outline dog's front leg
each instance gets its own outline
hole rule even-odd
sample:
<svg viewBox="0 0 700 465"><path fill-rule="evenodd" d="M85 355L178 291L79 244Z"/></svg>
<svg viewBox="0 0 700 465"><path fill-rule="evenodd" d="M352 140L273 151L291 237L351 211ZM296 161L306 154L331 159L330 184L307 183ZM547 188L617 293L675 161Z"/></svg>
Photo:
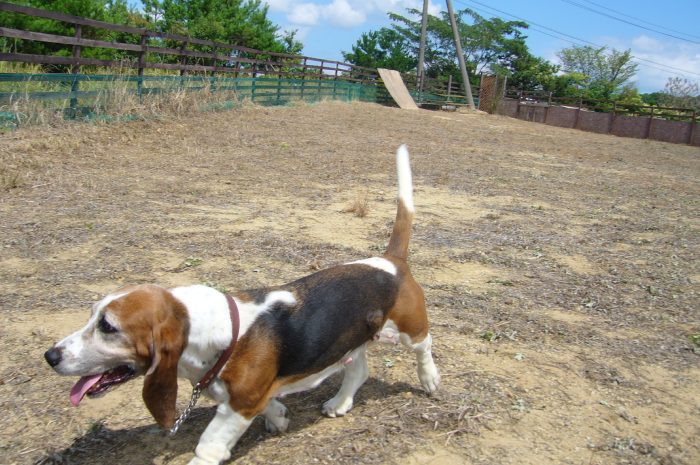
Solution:
<svg viewBox="0 0 700 465"><path fill-rule="evenodd" d="M189 463L189 465L218 465L223 461L229 459L231 455L231 450L235 444L247 429L251 423L253 418L246 418L232 409L228 402L218 405L216 415L208 425L201 437L195 451L195 456Z"/></svg>

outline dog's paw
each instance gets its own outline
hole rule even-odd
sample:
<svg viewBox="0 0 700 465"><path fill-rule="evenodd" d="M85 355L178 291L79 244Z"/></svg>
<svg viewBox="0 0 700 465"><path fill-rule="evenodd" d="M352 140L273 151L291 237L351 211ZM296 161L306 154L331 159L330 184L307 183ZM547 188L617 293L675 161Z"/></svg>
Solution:
<svg viewBox="0 0 700 465"><path fill-rule="evenodd" d="M196 456L188 462L188 465L219 465L219 461L213 462L215 461L210 461Z"/></svg>
<svg viewBox="0 0 700 465"><path fill-rule="evenodd" d="M278 402L275 406L272 412L265 414L265 427L268 432L274 434L283 433L287 431L289 423L289 413L287 408L282 404Z"/></svg>
<svg viewBox="0 0 700 465"><path fill-rule="evenodd" d="M422 386L428 394L432 395L436 392L440 383L440 376L438 371L434 363L430 363L425 366L419 366L418 373L419 378Z"/></svg>
<svg viewBox="0 0 700 465"><path fill-rule="evenodd" d="M347 397L339 398L336 396L324 403L322 409L322 413L327 416L333 418L343 416L352 409L353 405L353 401L352 397Z"/></svg>

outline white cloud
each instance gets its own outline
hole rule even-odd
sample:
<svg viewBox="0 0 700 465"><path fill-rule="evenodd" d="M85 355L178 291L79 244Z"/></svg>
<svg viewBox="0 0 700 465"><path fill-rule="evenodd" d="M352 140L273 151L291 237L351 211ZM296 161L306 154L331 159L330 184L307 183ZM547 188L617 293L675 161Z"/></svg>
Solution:
<svg viewBox="0 0 700 465"><path fill-rule="evenodd" d="M632 47L636 50L640 52L659 52L663 50L663 44L655 38L650 37L646 35L640 35L642 36L635 37L632 41Z"/></svg>
<svg viewBox="0 0 700 465"><path fill-rule="evenodd" d="M351 0L330 0L314 2L295 0L264 0L272 12L286 13L286 18L291 27L305 26L310 27L316 26L322 21L326 21L332 25L344 28L352 28L362 25L371 17L377 17L386 18L386 12L395 12L403 15L408 7L422 10L422 0L373 0L369 1ZM439 3L429 2L429 13L436 16L442 8Z"/></svg>
<svg viewBox="0 0 700 465"><path fill-rule="evenodd" d="M317 25L321 16L321 8L319 5L312 3L302 3L297 5L292 6L287 18L293 25L308 26L312 26Z"/></svg>
<svg viewBox="0 0 700 465"><path fill-rule="evenodd" d="M349 28L357 26L365 22L367 18L366 14L363 11L354 9L346 0L334 0L331 4L324 7L323 11L323 15L331 24L343 27Z"/></svg>
<svg viewBox="0 0 700 465"><path fill-rule="evenodd" d="M294 0L263 0L269 7L270 11L277 12L286 12L290 11L291 7L296 3Z"/></svg>
<svg viewBox="0 0 700 465"><path fill-rule="evenodd" d="M642 92L651 92L663 89L669 77L683 77L695 82L700 82L700 46L669 40L660 40L643 35L634 38L628 46L632 49L632 53L638 60L638 71L636 79Z"/></svg>

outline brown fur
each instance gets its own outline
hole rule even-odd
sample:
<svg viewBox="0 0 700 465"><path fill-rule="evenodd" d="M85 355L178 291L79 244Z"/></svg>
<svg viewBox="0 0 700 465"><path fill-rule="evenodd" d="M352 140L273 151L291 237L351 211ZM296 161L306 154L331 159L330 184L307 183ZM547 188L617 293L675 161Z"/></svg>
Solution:
<svg viewBox="0 0 700 465"><path fill-rule="evenodd" d="M132 337L135 342L138 356L142 361L142 368L148 367L142 393L145 404L159 425L165 428L172 427L177 416L176 408L177 390L177 365L186 343L189 326L185 307L168 292L154 286L140 286L123 298L109 304L108 309L118 317L124 331Z"/></svg>

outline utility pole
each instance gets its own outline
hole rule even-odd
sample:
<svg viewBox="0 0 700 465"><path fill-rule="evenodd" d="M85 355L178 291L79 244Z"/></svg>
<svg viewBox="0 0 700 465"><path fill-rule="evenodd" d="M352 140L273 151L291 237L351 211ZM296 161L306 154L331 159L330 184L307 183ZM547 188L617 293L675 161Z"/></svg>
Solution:
<svg viewBox="0 0 700 465"><path fill-rule="evenodd" d="M424 68L425 48L427 28L428 8L429 0L424 0L423 5L421 29L417 75L417 89L419 93L422 93L424 81Z"/></svg>
<svg viewBox="0 0 700 465"><path fill-rule="evenodd" d="M465 63L458 29L454 14L451 0L446 0L449 17L453 31L456 49L461 73L468 104L471 110L475 109L470 83Z"/></svg>

